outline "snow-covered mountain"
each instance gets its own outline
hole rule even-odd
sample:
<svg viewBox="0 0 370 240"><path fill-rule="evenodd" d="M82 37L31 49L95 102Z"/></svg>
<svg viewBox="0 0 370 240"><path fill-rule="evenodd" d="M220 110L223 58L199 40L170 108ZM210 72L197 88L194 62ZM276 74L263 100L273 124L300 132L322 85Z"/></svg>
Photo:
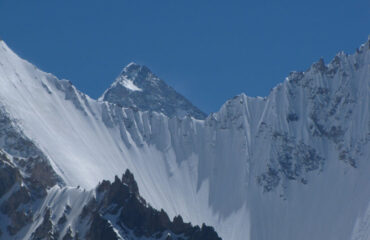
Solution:
<svg viewBox="0 0 370 240"><path fill-rule="evenodd" d="M119 176L128 168L135 177L142 196L155 208L165 210L171 219L179 214L187 221L197 224L205 223L214 227L223 239L296 240L314 239L367 240L370 236L370 39L351 55L340 53L327 65L321 60L313 64L306 72L293 72L265 98L251 98L242 94L226 102L217 113L212 114L203 120L181 104L161 107L145 106L150 100L131 93L144 94L144 90L158 78L145 68L131 63L98 102L77 90L70 82L41 71L12 52L4 42L0 42L0 110L4 120L0 121L1 138L0 147L5 153L23 161L12 161L15 166L28 174L39 165L47 171L33 170L37 179L43 179L42 183L46 190L55 185L92 189L104 179L113 180L114 174ZM167 90L162 89L148 94L160 98L166 99ZM172 117L183 111L187 112L184 117ZM46 195L52 197L53 188Z"/></svg>
<svg viewBox="0 0 370 240"><path fill-rule="evenodd" d="M188 115L198 119L203 119L207 116L180 94L151 72L146 66L142 66L135 63L131 63L126 66L113 84L104 93L100 98L100 100L114 103L122 107L135 107L139 110L144 111L155 111L163 114L171 118L176 116L181 118Z"/></svg>
<svg viewBox="0 0 370 240"><path fill-rule="evenodd" d="M115 177L114 182L104 181L95 188L88 191L79 187L64 187L48 185L44 185L43 177L33 174L29 175L20 170L16 165L20 160L0 150L0 168L1 192L0 209L1 213L0 220L0 239L30 239L34 240L45 239L52 239L75 240L79 239L98 240L109 240L164 239L221 240L213 228L205 225L193 227L190 223L184 223L181 216L177 216L171 221L163 209L159 211L154 209L140 196L137 184L132 174L128 169L121 178ZM40 165L32 169L40 169ZM43 171L48 172L44 167Z"/></svg>

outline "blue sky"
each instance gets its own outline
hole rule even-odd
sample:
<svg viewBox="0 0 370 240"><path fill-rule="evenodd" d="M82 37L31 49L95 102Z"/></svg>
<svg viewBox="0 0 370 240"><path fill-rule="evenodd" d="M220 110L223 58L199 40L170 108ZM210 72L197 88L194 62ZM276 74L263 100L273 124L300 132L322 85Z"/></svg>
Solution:
<svg viewBox="0 0 370 240"><path fill-rule="evenodd" d="M245 1L233 0L229 1L173 0L88 0L31 0L0 0L0 37L22 57L32 62L45 71L70 80L81 90L94 98L99 97L115 78L126 64L132 61L146 65L156 74L206 112L216 111L228 99L242 92L252 96L266 96L272 87L283 80L291 70L305 70L322 56L327 63L339 51L343 50L351 54L361 43L365 42L370 32L370 0L334 1L313 0L309 1L286 0L278 1Z"/></svg>

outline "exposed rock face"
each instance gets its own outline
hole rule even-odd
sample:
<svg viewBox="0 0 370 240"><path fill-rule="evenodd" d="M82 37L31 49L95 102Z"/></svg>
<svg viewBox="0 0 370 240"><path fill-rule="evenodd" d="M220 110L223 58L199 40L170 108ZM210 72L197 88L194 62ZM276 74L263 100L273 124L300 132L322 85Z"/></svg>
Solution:
<svg viewBox="0 0 370 240"><path fill-rule="evenodd" d="M93 213L87 214L83 214L84 217L89 214L92 222L88 235L89 239L99 240L108 239L117 239L118 235L113 229L114 227L118 229L121 236L128 239L142 238L157 239L161 239L166 236L171 237L167 239L191 239L195 240L208 239L220 239L212 227L204 225L201 228L197 226L193 227L190 223L184 223L181 216L177 216L171 221L168 216L163 210L158 211L151 207L139 194L137 185L131 172L127 170L120 180L117 176L114 182L104 181L97 187L97 201L92 201L83 209L93 209ZM101 225L101 229L96 227ZM112 222L108 221L109 217Z"/></svg>
<svg viewBox="0 0 370 240"><path fill-rule="evenodd" d="M28 165L23 163L19 158L11 156L0 149L0 211L2 215L0 215L0 222L4 222L3 230L6 230L8 237L12 236L16 237L18 233L33 222L34 214L34 210L32 206L43 200L46 197L48 188L56 184L56 179L53 171L48 163L40 161L30 158ZM44 239L37 237L45 234L42 226L37 232L33 239ZM50 216L50 212L45 215L44 218ZM23 169L25 171L20 171L19 168ZM45 227L48 222L45 222Z"/></svg>
<svg viewBox="0 0 370 240"><path fill-rule="evenodd" d="M4 222L3 230L7 233L2 235L6 238L15 236L28 225L32 223L34 215L31 206L42 199L47 195L47 189L59 183L63 186L63 182L50 165L50 163L46 156L40 151L34 143L25 136L20 129L16 127L6 111L0 107L0 200L0 210L3 215L0 216L0 222ZM34 239L42 239L37 237Z"/></svg>
<svg viewBox="0 0 370 240"><path fill-rule="evenodd" d="M36 145L36 144L26 137L21 130L21 129L14 124L17 120L11 118L4 108L2 108L0 102L0 149L12 156L12 163L14 167L24 172L24 178L31 183L32 188L41 190L43 188L51 187L57 184L63 185L63 182L50 165L50 161L40 149Z"/></svg>
<svg viewBox="0 0 370 240"><path fill-rule="evenodd" d="M78 236L77 236L74 238L73 239L71 228L68 228L66 233L62 239L63 240L72 240L76 239L77 240L78 238Z"/></svg>
<svg viewBox="0 0 370 240"><path fill-rule="evenodd" d="M20 178L19 173L15 168L11 166L11 164L4 153L0 151L0 197L1 197L10 190L10 189L19 179Z"/></svg>
<svg viewBox="0 0 370 240"><path fill-rule="evenodd" d="M42 223L46 207L51 209L51 221L58 236L85 238L91 227L92 220L105 226L103 232L135 238L136 234L145 236L171 225L163 212L154 212L155 224L148 220L138 222L124 206L138 207L139 216L146 219L151 210L139 207L141 203L129 196L139 196L135 186L125 190L120 183L130 181L119 179L105 185L95 198L95 191L85 192L80 188L54 186L40 192L34 186L51 186L59 180L42 174L49 167L40 167L37 163L50 164L69 186L79 185L89 189L94 188L98 182L116 175L129 167L137 179L141 195L156 209L165 209L171 219L179 213L188 221L198 224L205 222L214 226L226 239L297 240L323 239L354 240L367 240L370 233L370 189L367 185L370 181L370 110L370 40L353 55L339 54L328 66L321 60L304 72L294 72L265 98L252 98L242 94L230 100L217 112L202 120L191 118L167 118L174 113L164 111L168 106L158 107L159 98L154 101L145 100L150 106L150 111L139 111L140 107L122 108L119 104L93 100L77 90L71 83L43 72L18 57L0 41L0 103L8 113L0 116L0 146L9 157L8 161L23 177L12 186L2 186L4 193L0 205L7 205L8 213L0 215L2 239L30 239L31 235ZM128 73L113 86L137 94L144 91L144 87L135 82L135 68L131 77ZM13 222L19 212L25 216L33 216L31 223ZM165 232L160 236L170 239L180 230L172 226L172 232ZM14 206L7 201L14 193L20 200ZM158 82L149 74L143 74L145 81ZM39 178L40 184L30 184L28 177ZM15 181L4 173L3 177L10 185ZM63 212L66 205L71 205L71 211ZM117 222L128 225L133 228L117 226ZM10 234L7 226L13 226L15 230ZM128 219L119 219L123 213ZM118 90L116 100L121 99ZM33 209L30 214L24 209ZM138 97L137 102L144 101Z"/></svg>
<svg viewBox="0 0 370 240"><path fill-rule="evenodd" d="M0 222L4 222L6 217L8 224L4 225L5 229L10 236L13 236L18 233L21 229L32 221L32 214L29 209L25 206L33 201L28 187L25 183L24 179L22 175L19 171L14 165L8 156L4 152L0 150L0 211L3 215L0 215Z"/></svg>
<svg viewBox="0 0 370 240"><path fill-rule="evenodd" d="M269 167L267 171L258 177L258 183L263 186L265 192L271 191L277 187L282 179L293 180L297 180L304 184L308 183L306 177L309 172L314 171L321 171L324 165L325 159L318 154L314 148L302 142L297 143L295 139L290 139L286 133L282 134L278 132L273 133L274 144L278 145L277 151L274 159L271 159L271 164L275 166L275 168Z"/></svg>
<svg viewBox="0 0 370 240"><path fill-rule="evenodd" d="M123 107L134 107L142 111L153 111L162 113L171 118L175 116L182 117L189 115L198 119L204 119L207 115L201 111L180 94L152 73L147 67L133 63L126 66L120 75L108 90L103 95L100 99L109 102L117 104Z"/></svg>
<svg viewBox="0 0 370 240"><path fill-rule="evenodd" d="M108 220L102 217L99 213L95 213L92 217L91 224L91 226L88 233L87 232L86 239L89 240L115 240L119 240L119 239L112 226L108 221Z"/></svg>
<svg viewBox="0 0 370 240"><path fill-rule="evenodd" d="M50 209L47 209L44 216L43 221L32 235L32 239L35 240L42 240L40 239L49 240L53 240L57 237L53 231L53 224L50 219L51 215Z"/></svg>
<svg viewBox="0 0 370 240"><path fill-rule="evenodd" d="M81 232L81 239L96 240L116 240L125 239L130 240L143 239L169 239L216 240L221 239L212 228L204 225L200 227L194 227L189 223L184 223L181 216L175 217L172 222L163 210L158 211L153 208L140 196L137 184L132 173L127 170L120 180L117 176L114 182L104 181L94 190L88 191L76 189L54 187L52 192L47 193L48 185L43 183L43 174L33 175L37 180L30 181L22 176L5 153L0 152L0 177L1 203L0 208L2 215L0 215L0 222L9 222L8 226L0 226L0 240L4 235L2 231L6 231L5 239L17 239L50 240L58 239L67 240L78 240ZM62 195L69 196L77 195L71 191L77 191L80 199L87 204L75 204L72 208L69 204L64 205L63 211L59 214L58 209L66 200ZM36 187L31 185L36 182Z"/></svg>

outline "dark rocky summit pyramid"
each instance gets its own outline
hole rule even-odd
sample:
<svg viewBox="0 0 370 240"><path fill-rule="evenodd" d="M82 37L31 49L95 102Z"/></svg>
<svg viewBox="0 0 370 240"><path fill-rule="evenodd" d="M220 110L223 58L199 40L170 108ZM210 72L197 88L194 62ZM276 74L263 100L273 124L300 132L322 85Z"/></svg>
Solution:
<svg viewBox="0 0 370 240"><path fill-rule="evenodd" d="M157 238L218 239L213 229L202 225L212 226L220 237L230 240L309 240L316 239L355 240L370 240L370 41L366 41L352 54L339 53L327 64L321 59L303 72L293 72L266 97L248 97L244 93L227 101L218 111L203 119L198 111L171 91L145 67L134 64L129 65L99 102L77 90L71 83L44 72L17 56L4 42L0 41L0 239L153 239ZM113 178L122 174L127 169L131 170L121 178ZM194 227L183 222L190 222L201 227Z"/></svg>
<svg viewBox="0 0 370 240"><path fill-rule="evenodd" d="M125 67L114 83L103 94L100 99L101 100L116 104L123 107L134 107L142 111L153 111L165 114L167 116L172 117L176 116L180 118L189 115L197 119L204 119L207 115L193 105L190 101L177 92L154 74L145 66L134 63L131 63Z"/></svg>

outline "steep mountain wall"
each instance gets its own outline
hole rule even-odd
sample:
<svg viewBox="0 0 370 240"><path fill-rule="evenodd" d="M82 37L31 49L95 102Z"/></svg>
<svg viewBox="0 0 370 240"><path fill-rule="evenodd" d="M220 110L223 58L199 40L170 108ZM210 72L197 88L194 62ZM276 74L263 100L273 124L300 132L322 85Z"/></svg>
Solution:
<svg viewBox="0 0 370 240"><path fill-rule="evenodd" d="M143 197L156 208L164 208L171 217L181 213L185 220L197 224L204 222L215 227L224 239L365 239L370 235L368 207L370 201L369 176L370 164L370 42L368 41L353 55L338 54L328 66L321 60L302 73L294 72L281 84L274 88L267 98L251 98L242 94L226 102L217 113L212 114L202 121L190 117L178 118L169 118L162 113L143 111L136 108L123 108L113 103L93 100L79 91L68 81L56 79L53 75L42 72L13 53L4 42L0 42L0 104L21 130L46 156L54 170L67 185L91 188L103 179L110 179L127 168L134 173Z"/></svg>

